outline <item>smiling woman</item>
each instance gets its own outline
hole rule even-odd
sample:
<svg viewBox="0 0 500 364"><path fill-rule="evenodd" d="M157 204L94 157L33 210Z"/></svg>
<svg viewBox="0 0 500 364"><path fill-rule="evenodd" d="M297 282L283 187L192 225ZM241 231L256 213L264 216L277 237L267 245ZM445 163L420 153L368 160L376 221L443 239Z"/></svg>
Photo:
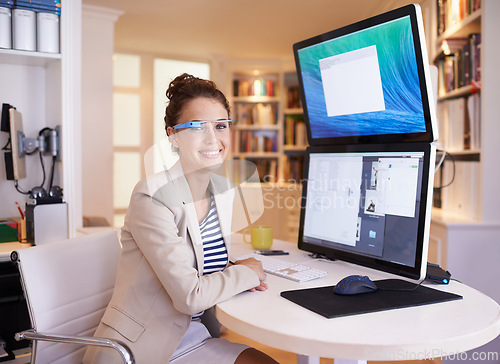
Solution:
<svg viewBox="0 0 500 364"><path fill-rule="evenodd" d="M137 363L188 363L199 362L222 363L276 363L269 356L249 346L230 342L217 337L218 327L203 323L215 321L213 306L243 291L266 290L265 275L260 262L252 258L229 263L231 225L234 191L225 177L213 172L225 161L230 145L229 102L213 82L182 73L171 82L166 93L169 103L165 111L165 129L173 146L178 150L179 161L168 170L147 177L138 183L133 191L121 235L122 253L113 295L95 335L120 340L130 347ZM88 349L84 362L107 364L117 362L106 350Z"/></svg>

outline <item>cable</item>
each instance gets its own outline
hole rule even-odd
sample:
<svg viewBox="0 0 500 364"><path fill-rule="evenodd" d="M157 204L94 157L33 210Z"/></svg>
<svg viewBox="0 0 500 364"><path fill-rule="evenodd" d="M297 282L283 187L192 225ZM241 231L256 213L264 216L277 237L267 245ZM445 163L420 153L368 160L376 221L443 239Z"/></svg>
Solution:
<svg viewBox="0 0 500 364"><path fill-rule="evenodd" d="M420 287L423 283L425 280L425 279L421 281L415 287L406 289L403 288L399 289L386 289L384 288L378 287L379 290L390 291L413 291Z"/></svg>
<svg viewBox="0 0 500 364"><path fill-rule="evenodd" d="M448 155L452 161L453 167L453 171L451 181L448 183L447 184L436 187L433 188L435 189L440 189L448 187L454 182L456 171L455 163L455 159L453 155L452 154L448 154Z"/></svg>
<svg viewBox="0 0 500 364"><path fill-rule="evenodd" d="M45 185L46 178L45 165L44 165L42 152L41 151L39 152L41 167L42 167L43 179L41 184L42 185L38 186L43 188L44 183Z"/></svg>
<svg viewBox="0 0 500 364"><path fill-rule="evenodd" d="M9 148L9 146L11 143L11 138L9 137L7 142L5 146L1 149L3 150L10 151L12 150L12 147Z"/></svg>
<svg viewBox="0 0 500 364"><path fill-rule="evenodd" d="M14 181L16 190L20 193L26 195L28 195L32 192L29 191L25 192L27 191L22 191L19 187L18 180L16 180Z"/></svg>
<svg viewBox="0 0 500 364"><path fill-rule="evenodd" d="M51 173L50 177L49 190L49 192L53 185L54 173L56 160L56 156L53 156L52 161Z"/></svg>
<svg viewBox="0 0 500 364"><path fill-rule="evenodd" d="M446 154L446 146L440 143L436 143L434 144L438 145L442 147L442 156L440 160L435 168L435 172L433 173L437 173L437 172L441 166L444 161Z"/></svg>

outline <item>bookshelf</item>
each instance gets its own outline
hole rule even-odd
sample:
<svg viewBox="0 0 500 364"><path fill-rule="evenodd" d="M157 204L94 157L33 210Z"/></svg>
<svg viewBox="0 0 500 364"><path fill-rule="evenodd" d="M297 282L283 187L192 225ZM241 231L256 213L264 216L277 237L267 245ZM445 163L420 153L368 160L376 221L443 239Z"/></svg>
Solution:
<svg viewBox="0 0 500 364"><path fill-rule="evenodd" d="M463 146L450 148L450 152L459 156L455 160L455 174L453 170L453 160L445 159L443 170L443 184L448 183L454 173L455 178L450 186L442 189L442 208L433 208L429 246L429 261L437 263L451 272L453 277L481 291L500 303L500 288L487 285L483 277L489 275L500 275L500 269L496 258L500 251L498 237L500 233L500 194L498 190L500 145L499 141L500 131L500 105L498 101L500 78L498 35L500 31L500 3L496 0L480 0L480 8L449 25L438 34L440 10L439 3L459 4L463 5L471 2L460 0L449 0L445 1L430 0L421 2L427 26L432 25L427 31L428 49L435 51L430 60L431 64L440 57L442 41L446 39L467 38L469 34L481 34L480 53L480 77L478 85L465 85L443 93L438 97L437 112L440 129L439 142L446 144L447 128L455 128L463 121L467 122L460 111L463 106L468 107L467 100L471 98L478 98L477 103L473 105L475 109L480 115L480 119L474 119L478 141L476 145L467 144L467 131L462 132ZM500 347L500 339L496 339L480 350L498 351ZM458 130L463 130L460 124Z"/></svg>
<svg viewBox="0 0 500 364"><path fill-rule="evenodd" d="M283 71L289 68L278 62L269 64L265 61L258 64L234 61L229 67L229 91L232 108L232 115L234 122L231 155L233 159L250 161L256 164L261 182L260 187L263 194L265 206L264 214L253 224L269 224L274 227L274 237L292 242L297 242L300 209L301 186L299 182L302 177L304 156L307 139L298 89L298 81L295 71ZM245 186L250 189L258 186Z"/></svg>
<svg viewBox="0 0 500 364"><path fill-rule="evenodd" d="M431 42L433 61L438 69L438 81L437 116L439 124L439 143L444 145L449 155L445 160L442 168L436 176L435 186L450 185L444 188L435 189L435 205L446 213L454 214L471 221L481 221L481 208L478 204L478 185L481 173L481 165L483 114L481 82L483 77L482 54L482 35L481 30L483 10L479 1L473 0L435 0L434 4L436 13L436 28L431 31Z"/></svg>
<svg viewBox="0 0 500 364"><path fill-rule="evenodd" d="M281 111L281 99L280 95L281 77L280 72L268 72L254 71L252 72L235 72L231 75L232 85L231 100L234 120L235 120L231 155L233 159L247 160L256 164L262 182L274 182L278 180L281 167L280 162L282 150Z"/></svg>
<svg viewBox="0 0 500 364"><path fill-rule="evenodd" d="M305 151L308 145L307 137L307 133L301 101L297 75L295 71L284 73L284 98L283 102L284 106L283 119L283 167L282 180L291 183L297 183L304 178L303 174L304 164L304 157Z"/></svg>
<svg viewBox="0 0 500 364"><path fill-rule="evenodd" d="M81 0L73 0L63 2L60 23L60 54L45 53L4 49L0 49L0 101L14 106L22 113L24 131L27 137L36 137L41 128L61 125L61 138L62 162L56 164L54 183L64 188L64 200L68 203L69 229L72 235L81 225L81 152L80 147L81 91ZM16 201L23 205L27 201L27 197L16 192L13 181L5 180L5 168L2 161L0 176L0 193L2 200L0 207L0 217L19 216L15 205ZM19 185L24 191L40 184L42 177L40 162L36 155L27 158L27 178L19 180ZM0 136L2 147L7 143L8 135L2 132ZM46 161L46 170L50 164Z"/></svg>

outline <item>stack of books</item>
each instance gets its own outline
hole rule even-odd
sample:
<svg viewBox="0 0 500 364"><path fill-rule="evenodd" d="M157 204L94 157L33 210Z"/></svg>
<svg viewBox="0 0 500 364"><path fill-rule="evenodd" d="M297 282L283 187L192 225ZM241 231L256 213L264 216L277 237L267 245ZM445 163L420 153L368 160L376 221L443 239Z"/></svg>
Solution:
<svg viewBox="0 0 500 364"><path fill-rule="evenodd" d="M11 48L23 51L35 51L47 53L59 53L59 35L60 31L59 20L61 12L61 0L0 0L0 48Z"/></svg>
<svg viewBox="0 0 500 364"><path fill-rule="evenodd" d="M444 32L462 21L470 15L481 8L481 0L437 0L438 36Z"/></svg>
<svg viewBox="0 0 500 364"><path fill-rule="evenodd" d="M475 33L465 38L443 40L442 44L443 56L436 61L439 76L438 81L439 85L438 90L439 95L442 96L451 91L471 84L476 88L480 88L481 74L480 72L481 68L480 51L481 43L481 34Z"/></svg>
<svg viewBox="0 0 500 364"><path fill-rule="evenodd" d="M61 15L61 0L0 0L0 4L4 2L10 2L13 8L29 10L39 13L49 13L59 15Z"/></svg>

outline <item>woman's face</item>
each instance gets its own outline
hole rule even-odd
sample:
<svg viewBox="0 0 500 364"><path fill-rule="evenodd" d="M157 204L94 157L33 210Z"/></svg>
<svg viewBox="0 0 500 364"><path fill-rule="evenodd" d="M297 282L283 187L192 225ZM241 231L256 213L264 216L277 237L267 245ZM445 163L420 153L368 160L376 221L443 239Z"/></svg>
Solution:
<svg viewBox="0 0 500 364"><path fill-rule="evenodd" d="M178 124L194 121L212 121L207 123L201 128L188 128L175 130L169 127L167 131L171 142L179 151L179 155L184 171L194 171L212 167L216 167L223 163L228 153L230 146L230 129L227 122L215 122L218 120L228 120L228 113L222 104L216 100L210 98L200 97L190 101L181 113Z"/></svg>

